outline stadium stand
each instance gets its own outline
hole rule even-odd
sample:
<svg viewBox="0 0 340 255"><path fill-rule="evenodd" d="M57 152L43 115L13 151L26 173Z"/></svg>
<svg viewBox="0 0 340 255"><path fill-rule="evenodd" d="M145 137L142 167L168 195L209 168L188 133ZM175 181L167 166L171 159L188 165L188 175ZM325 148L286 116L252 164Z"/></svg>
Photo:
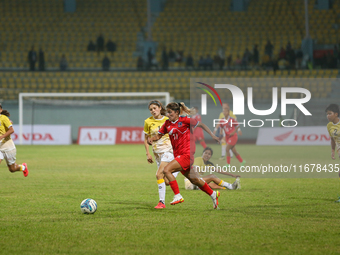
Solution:
<svg viewBox="0 0 340 255"><path fill-rule="evenodd" d="M97 52L87 52L87 46L90 40L96 41L99 34L102 33L106 42L108 39L112 39L117 45L117 51L111 59L111 66L118 68L122 68L135 67L136 65L133 55L136 45L137 32L140 31L146 22L146 1L139 1L135 0L127 1L112 1L108 0L94 1L96 0L77 1L77 12L70 14L63 11L63 0L37 0L33 1L19 0L0 1L0 22L2 25L2 38L6 39L1 41L1 67L8 69L15 68L28 69L28 52L33 44L37 52L41 46L45 53L45 61L48 68L52 68L59 69L59 61L62 54L65 54L70 68L101 68L101 62L104 56L102 51L98 56Z"/></svg>
<svg viewBox="0 0 340 255"><path fill-rule="evenodd" d="M253 85L255 89L254 93L258 98L267 99L271 99L271 85L261 84L261 79L266 78L278 78L282 81L288 77L292 78L336 78L338 74L338 70L302 70L294 71L288 76L288 71L277 71L274 75L274 72L258 71L253 71L175 71L123 72L80 72L76 71L64 72L22 72L16 71L0 72L0 78L1 86L0 90L1 94L0 100L17 100L19 92L136 92L134 91L147 92L157 91L162 92L170 92L171 96L178 99L190 99L189 88L190 78L196 77L205 78L218 78L227 77L231 79L245 79L252 78L259 81ZM312 92L314 98L325 98L330 95L332 88L331 82L317 85L313 83L304 86ZM292 86L290 82L285 83L283 81L280 86ZM240 88L246 90L240 83Z"/></svg>

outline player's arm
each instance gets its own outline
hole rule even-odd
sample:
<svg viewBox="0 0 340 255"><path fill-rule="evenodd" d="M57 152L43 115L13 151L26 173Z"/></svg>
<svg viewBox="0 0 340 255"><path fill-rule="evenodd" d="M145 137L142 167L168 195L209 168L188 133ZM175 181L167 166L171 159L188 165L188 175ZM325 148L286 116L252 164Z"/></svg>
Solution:
<svg viewBox="0 0 340 255"><path fill-rule="evenodd" d="M167 133L167 131L165 125L168 122L165 122L161 127L158 132L159 133L155 135L148 138L149 142L151 143L158 140Z"/></svg>
<svg viewBox="0 0 340 255"><path fill-rule="evenodd" d="M336 145L334 140L331 136L331 152L332 150L331 155L332 159L335 160L335 145Z"/></svg>
<svg viewBox="0 0 340 255"><path fill-rule="evenodd" d="M12 126L10 126L7 132L4 134L0 136L0 141L9 136L13 133L14 133L14 130Z"/></svg>
<svg viewBox="0 0 340 255"><path fill-rule="evenodd" d="M230 176L235 178L240 177L242 176L239 175L235 175L231 173L223 171L221 170L223 169L217 169L215 166L215 172L218 173L219 173Z"/></svg>
<svg viewBox="0 0 340 255"><path fill-rule="evenodd" d="M200 127L208 133L213 139L219 143L219 138L214 134L213 133L204 123L200 122L198 122L197 127Z"/></svg>
<svg viewBox="0 0 340 255"><path fill-rule="evenodd" d="M160 139L164 134L159 133L151 137L148 137L148 141L151 143Z"/></svg>
<svg viewBox="0 0 340 255"><path fill-rule="evenodd" d="M152 155L150 153L149 149L149 145L153 145L152 144L151 142L150 144L148 140L149 136L148 134L145 134L144 143L146 152L147 160L149 163L153 163Z"/></svg>

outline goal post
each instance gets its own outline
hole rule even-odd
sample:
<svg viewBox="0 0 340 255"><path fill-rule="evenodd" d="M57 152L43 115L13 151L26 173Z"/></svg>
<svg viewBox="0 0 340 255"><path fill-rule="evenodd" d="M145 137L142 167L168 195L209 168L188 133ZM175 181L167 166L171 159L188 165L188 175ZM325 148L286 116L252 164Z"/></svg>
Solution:
<svg viewBox="0 0 340 255"><path fill-rule="evenodd" d="M96 93L83 93L19 93L19 99L18 97L19 103L19 144L23 144L23 125L24 113L23 115L24 108L23 106L24 102L24 98L63 98L94 98L92 99L99 98L106 98L110 97L117 98L129 98L134 97L132 98L145 97L152 98L160 97L164 98L165 105L170 103L170 92L130 92ZM132 102L133 104L133 99Z"/></svg>

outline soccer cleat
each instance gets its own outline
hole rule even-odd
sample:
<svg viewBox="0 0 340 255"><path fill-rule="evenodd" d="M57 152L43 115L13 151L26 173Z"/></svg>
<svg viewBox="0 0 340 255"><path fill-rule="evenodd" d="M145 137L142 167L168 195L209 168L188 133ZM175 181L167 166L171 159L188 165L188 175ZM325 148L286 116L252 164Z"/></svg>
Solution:
<svg viewBox="0 0 340 255"><path fill-rule="evenodd" d="M214 196L212 197L213 203L214 210L215 209L219 209L218 206L218 197L220 196L220 192L218 191L214 191Z"/></svg>
<svg viewBox="0 0 340 255"><path fill-rule="evenodd" d="M241 189L240 179L238 176L236 179L237 185L236 189Z"/></svg>
<svg viewBox="0 0 340 255"><path fill-rule="evenodd" d="M242 166L244 166L246 163L246 161L244 160L239 164Z"/></svg>
<svg viewBox="0 0 340 255"><path fill-rule="evenodd" d="M24 177L27 177L29 173L27 164L25 163L21 164L24 166L25 166L25 170L23 172Z"/></svg>
<svg viewBox="0 0 340 255"><path fill-rule="evenodd" d="M228 168L230 167L230 164L226 164L225 167Z"/></svg>
<svg viewBox="0 0 340 255"><path fill-rule="evenodd" d="M185 202L184 201L183 197L179 194L178 194L174 196L173 201L169 204L173 205L181 203Z"/></svg>
<svg viewBox="0 0 340 255"><path fill-rule="evenodd" d="M339 195L338 200L334 201L337 203L340 203L340 197Z"/></svg>
<svg viewBox="0 0 340 255"><path fill-rule="evenodd" d="M158 205L153 208L158 209L162 209L166 208L165 204L161 201L159 201Z"/></svg>
<svg viewBox="0 0 340 255"><path fill-rule="evenodd" d="M238 176L232 185L233 190L240 189L241 189L240 180L240 179Z"/></svg>
<svg viewBox="0 0 340 255"><path fill-rule="evenodd" d="M225 160L225 156L222 156L218 159L221 160Z"/></svg>

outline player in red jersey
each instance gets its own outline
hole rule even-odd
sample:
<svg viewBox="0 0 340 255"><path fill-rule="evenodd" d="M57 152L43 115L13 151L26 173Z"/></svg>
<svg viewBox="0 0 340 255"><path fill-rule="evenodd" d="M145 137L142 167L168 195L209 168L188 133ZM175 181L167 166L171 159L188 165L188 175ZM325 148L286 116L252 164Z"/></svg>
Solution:
<svg viewBox="0 0 340 255"><path fill-rule="evenodd" d="M202 129L200 128L195 128L193 134L194 142L199 141L199 142L202 146L205 149L207 146L204 139L204 134ZM198 113L198 107L193 107L191 110L191 118L197 120L199 122L201 122L201 117Z"/></svg>
<svg viewBox="0 0 340 255"><path fill-rule="evenodd" d="M223 109L223 113L225 117L224 120L226 121L220 123L216 128L221 127L221 132L224 132L225 134L227 145L226 151L227 155L227 168L230 164L230 158L231 158L230 154L230 150L233 150L232 151L241 164L243 166L246 162L242 159L240 155L236 150L235 146L238 140L237 130L239 129L239 125L235 119L229 116L229 108L225 107Z"/></svg>
<svg viewBox="0 0 340 255"><path fill-rule="evenodd" d="M192 166L194 160L195 146L194 139L192 139L192 130L197 127L201 127L210 134L212 138L219 142L219 140L206 125L187 116L181 116L183 113L190 114L190 110L182 103L171 103L166 106L169 119L163 124L158 133L160 133L149 140L154 141L160 139L164 134L169 134L174 154L175 159L165 166L163 171L166 177L168 178L170 186L175 195L173 200L170 204L172 205L184 202L184 200L179 191L178 184L173 174L174 173L180 171L192 183L198 187L212 198L214 209L218 209L218 198L221 194L217 191L213 191L203 179L202 180Z"/></svg>

